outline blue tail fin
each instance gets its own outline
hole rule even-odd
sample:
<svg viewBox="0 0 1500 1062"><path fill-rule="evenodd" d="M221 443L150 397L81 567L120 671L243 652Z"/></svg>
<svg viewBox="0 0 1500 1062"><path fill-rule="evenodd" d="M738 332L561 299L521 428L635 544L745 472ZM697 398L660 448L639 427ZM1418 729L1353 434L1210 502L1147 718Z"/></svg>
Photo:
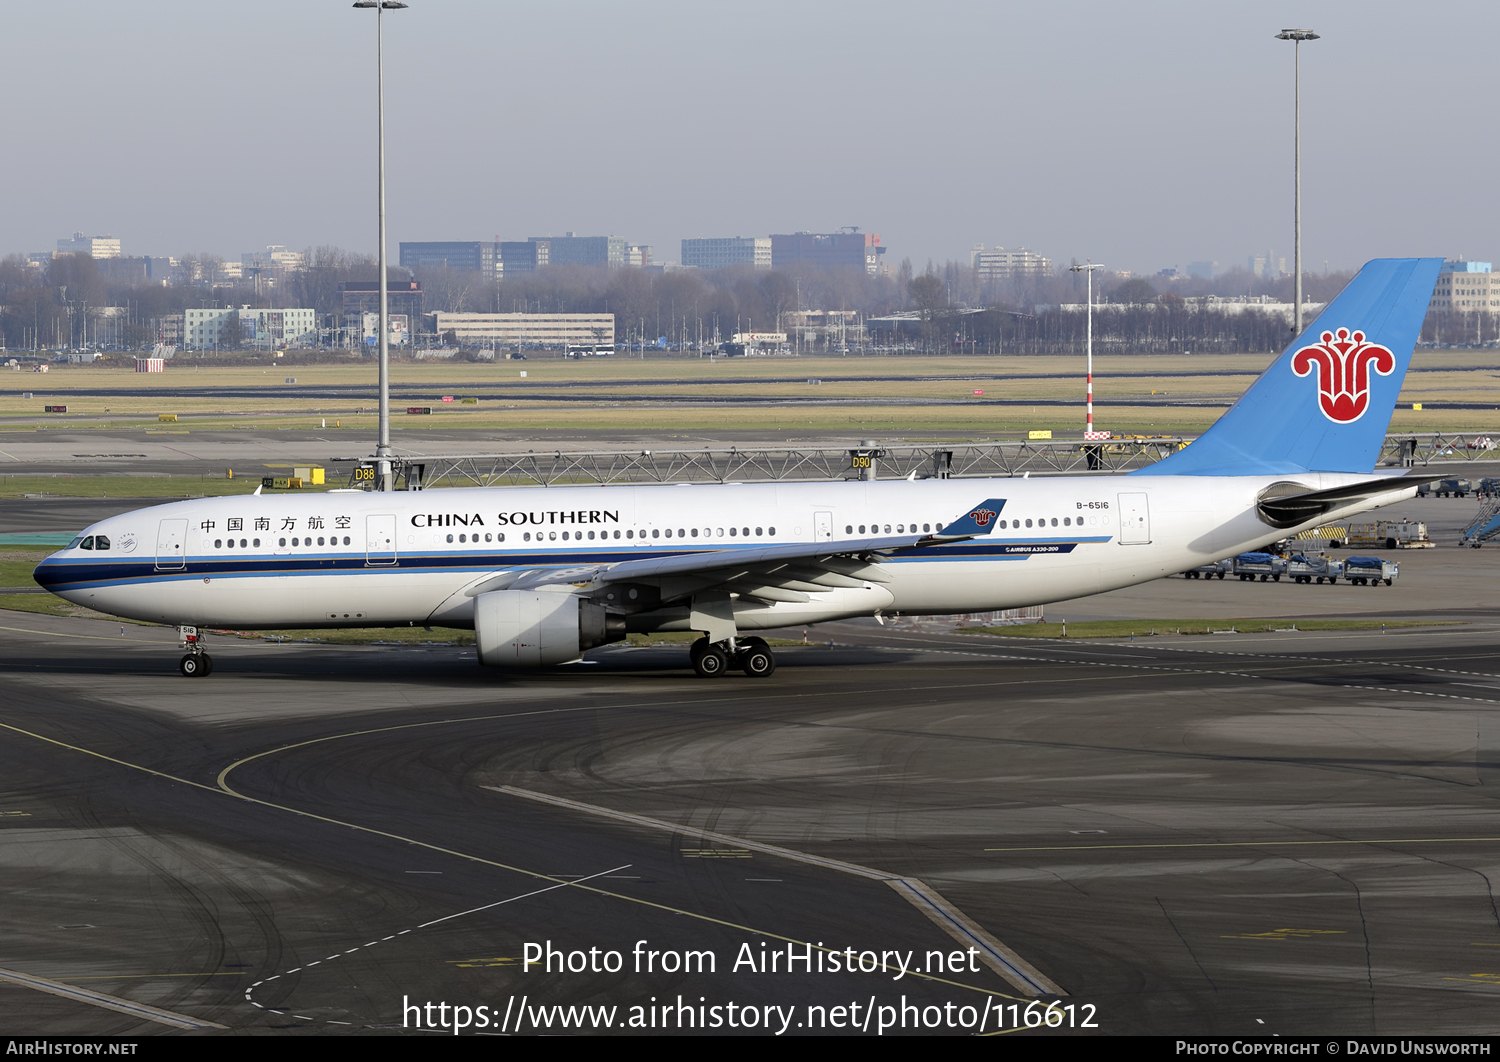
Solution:
<svg viewBox="0 0 1500 1062"><path fill-rule="evenodd" d="M1443 259L1425 259L1381 259L1368 262L1343 291L1211 428L1186 448L1135 475L1276 475L1311 471L1370 472L1375 465Z"/></svg>

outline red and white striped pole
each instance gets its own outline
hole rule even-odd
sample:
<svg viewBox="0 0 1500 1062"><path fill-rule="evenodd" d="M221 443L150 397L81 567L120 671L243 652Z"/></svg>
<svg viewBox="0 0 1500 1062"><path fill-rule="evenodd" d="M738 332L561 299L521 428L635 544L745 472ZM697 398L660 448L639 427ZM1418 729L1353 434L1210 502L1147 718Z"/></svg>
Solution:
<svg viewBox="0 0 1500 1062"><path fill-rule="evenodd" d="M1103 268L1100 264L1089 263L1084 265L1072 265L1069 271L1085 273L1088 280L1086 314L1087 312L1086 367L1086 419L1084 437L1086 441L1096 441L1108 439L1111 434L1107 431L1096 431L1094 427L1093 414L1092 373L1092 276L1094 271Z"/></svg>

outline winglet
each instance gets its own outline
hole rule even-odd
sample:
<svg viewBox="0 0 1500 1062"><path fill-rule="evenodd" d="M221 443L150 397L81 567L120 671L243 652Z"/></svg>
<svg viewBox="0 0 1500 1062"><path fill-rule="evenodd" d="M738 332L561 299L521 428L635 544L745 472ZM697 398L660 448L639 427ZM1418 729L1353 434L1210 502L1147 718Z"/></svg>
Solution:
<svg viewBox="0 0 1500 1062"><path fill-rule="evenodd" d="M1006 504L1005 499L992 499L984 501L971 509L951 523L944 526L941 532L941 537L987 535L994 529L996 519Z"/></svg>

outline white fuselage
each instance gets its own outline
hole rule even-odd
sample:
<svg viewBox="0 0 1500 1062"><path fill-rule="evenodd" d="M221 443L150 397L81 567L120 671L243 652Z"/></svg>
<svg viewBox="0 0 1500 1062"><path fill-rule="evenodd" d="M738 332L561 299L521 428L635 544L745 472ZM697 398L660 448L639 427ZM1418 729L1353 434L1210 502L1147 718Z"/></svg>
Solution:
<svg viewBox="0 0 1500 1062"><path fill-rule="evenodd" d="M107 550L64 549L38 566L37 581L68 600L109 614L169 624L232 628L345 627L426 624L473 626L473 589L504 571L590 565L736 548L934 532L986 498L1004 500L991 532L966 541L905 551L879 561L889 581L832 589L803 602L739 601L734 616L740 629L760 629L874 614L950 614L1012 608L1078 597L1159 578L1262 545L1302 529L1272 529L1255 514L1256 497L1275 477L1101 476L1072 478L644 486L449 489L407 493L342 492L238 496L177 502L107 518L82 533L109 539ZM1416 488L1394 486L1391 494L1325 514L1305 527L1410 496ZM686 629L686 615L667 610L638 619L631 629ZM1295 477L1311 491L1363 480L1370 476L1313 473Z"/></svg>

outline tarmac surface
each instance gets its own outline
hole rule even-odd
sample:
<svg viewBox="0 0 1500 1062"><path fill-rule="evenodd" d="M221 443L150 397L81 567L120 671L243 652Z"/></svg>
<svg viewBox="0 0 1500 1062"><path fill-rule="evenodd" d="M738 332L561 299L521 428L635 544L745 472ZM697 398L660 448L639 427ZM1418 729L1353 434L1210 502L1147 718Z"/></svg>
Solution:
<svg viewBox="0 0 1500 1062"><path fill-rule="evenodd" d="M690 1012L750 1031L868 1031L975 1032L1023 1024L1028 1001L1057 1001L1058 1035L1151 1034L1496 1034L1500 970L1500 607L1493 599L1500 551L1453 547L1474 500L1428 499L1398 508L1433 525L1439 548L1391 553L1403 567L1393 588L1169 580L1048 608L1048 618L1336 615L1418 619L1442 625L1338 632L1054 641L845 622L810 630L827 644L780 648L773 678L695 679L684 647L603 647L578 665L512 676L478 668L471 650L442 645L345 647L212 638L213 675L180 678L174 631L127 624L0 612L0 876L0 1002L8 1034L223 1032L306 1036L443 1026L454 1005L492 1008L481 1032L564 1031L559 1004L618 1008L575 1017L615 1032L676 1030ZM528 946L550 943L574 970L523 968ZM29 518L6 509L3 531Z"/></svg>

